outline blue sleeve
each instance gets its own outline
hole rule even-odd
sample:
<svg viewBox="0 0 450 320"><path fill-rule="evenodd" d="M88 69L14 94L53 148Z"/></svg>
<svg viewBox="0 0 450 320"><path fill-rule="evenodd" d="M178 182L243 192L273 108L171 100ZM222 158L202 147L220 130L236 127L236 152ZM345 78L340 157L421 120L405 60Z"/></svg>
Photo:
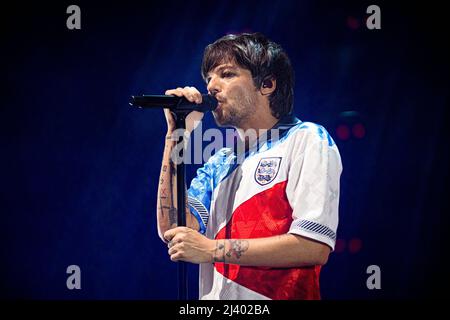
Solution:
<svg viewBox="0 0 450 320"><path fill-rule="evenodd" d="M213 155L203 167L197 170L197 175L191 182L190 187L188 190L188 203L191 213L195 216L199 223L200 227L200 233L205 234L211 208L211 203L213 196L214 190L220 180L226 175L229 168L232 157L230 157L230 150L223 148Z"/></svg>
<svg viewBox="0 0 450 320"><path fill-rule="evenodd" d="M204 234L205 233L208 220L209 216L212 193L212 174L210 166L206 163L203 167L197 170L197 174L195 178L191 181L190 187L188 191L188 203L191 213L195 216L199 223L200 227L200 233Z"/></svg>

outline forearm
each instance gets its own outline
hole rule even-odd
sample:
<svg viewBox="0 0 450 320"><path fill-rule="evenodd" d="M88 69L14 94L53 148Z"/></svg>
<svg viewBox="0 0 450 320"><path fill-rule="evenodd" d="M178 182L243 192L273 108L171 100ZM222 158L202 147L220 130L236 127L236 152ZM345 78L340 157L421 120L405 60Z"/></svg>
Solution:
<svg viewBox="0 0 450 320"><path fill-rule="evenodd" d="M248 266L285 267L296 267L316 265L322 265L326 263L330 251L329 247L324 244L295 235L291 234L285 234L283 235L265 238L251 239L233 239L215 240L215 248L213 256L213 261Z"/></svg>
<svg viewBox="0 0 450 320"><path fill-rule="evenodd" d="M176 143L172 139L171 135L169 133L166 137L166 142L163 157L158 187L157 202L158 200L157 211L158 233L161 239L164 241L163 235L168 230L178 226L177 197L177 174L176 165L171 158L172 151L176 147ZM199 225L196 219L191 214L186 200L185 204L186 224L187 226L195 230L199 230ZM185 193L187 198L187 190Z"/></svg>
<svg viewBox="0 0 450 320"><path fill-rule="evenodd" d="M166 138L166 139L161 168L160 177L158 185L157 203L157 211L158 233L161 238L165 231L177 226L177 220L176 199L177 195L176 184L176 166L170 158L172 150L175 146L175 142L170 140L170 134Z"/></svg>

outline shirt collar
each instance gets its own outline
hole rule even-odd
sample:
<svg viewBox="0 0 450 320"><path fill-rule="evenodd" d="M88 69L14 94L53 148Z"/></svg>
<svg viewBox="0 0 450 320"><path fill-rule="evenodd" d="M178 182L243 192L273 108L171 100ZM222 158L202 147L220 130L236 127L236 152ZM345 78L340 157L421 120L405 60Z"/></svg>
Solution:
<svg viewBox="0 0 450 320"><path fill-rule="evenodd" d="M272 144L272 138L279 140L283 136L294 126L300 123L302 121L292 114L288 114L281 117L275 125L257 138L251 145L249 149L254 151L258 151L263 144L267 143ZM276 137L272 137L272 130L278 129Z"/></svg>
<svg viewBox="0 0 450 320"><path fill-rule="evenodd" d="M292 114L288 114L283 116L282 116L272 129L290 127L298 124L302 121L296 117L296 116Z"/></svg>

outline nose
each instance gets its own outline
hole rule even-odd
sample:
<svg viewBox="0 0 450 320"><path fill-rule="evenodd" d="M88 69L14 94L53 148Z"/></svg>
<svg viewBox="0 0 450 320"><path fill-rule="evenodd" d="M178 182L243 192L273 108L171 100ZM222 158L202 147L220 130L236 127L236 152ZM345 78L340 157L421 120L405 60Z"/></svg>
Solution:
<svg viewBox="0 0 450 320"><path fill-rule="evenodd" d="M215 96L221 90L220 87L220 83L219 79L215 76L212 76L207 86L207 90L210 95Z"/></svg>

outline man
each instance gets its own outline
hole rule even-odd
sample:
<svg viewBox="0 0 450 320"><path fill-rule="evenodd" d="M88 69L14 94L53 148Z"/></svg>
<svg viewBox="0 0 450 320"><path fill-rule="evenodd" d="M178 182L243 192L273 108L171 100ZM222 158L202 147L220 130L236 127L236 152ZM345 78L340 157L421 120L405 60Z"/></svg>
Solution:
<svg viewBox="0 0 450 320"><path fill-rule="evenodd" d="M217 126L230 126L237 129L246 145L245 154L240 155L225 147L213 155L197 173L189 188L186 215L187 227L176 227L175 189L176 171L170 155L175 145L173 137L174 121L169 111L165 111L168 129L158 193L158 229L160 237L168 243L170 259L200 264L200 299L320 299L319 280L320 269L327 261L330 251L334 249L338 219L339 180L342 168L339 152L334 142L323 127L312 123L302 122L293 116L293 71L288 57L279 45L258 34L226 35L205 49L202 65L202 75L206 82L208 93L215 96L220 104L213 113ZM200 103L202 98L199 91L191 86L167 91L164 93L186 97L190 102ZM203 114L194 112L187 118L187 132L194 130L194 120L200 120ZM257 131L257 139L248 138L244 133L250 130ZM278 134L276 140L268 133L270 129Z"/></svg>

